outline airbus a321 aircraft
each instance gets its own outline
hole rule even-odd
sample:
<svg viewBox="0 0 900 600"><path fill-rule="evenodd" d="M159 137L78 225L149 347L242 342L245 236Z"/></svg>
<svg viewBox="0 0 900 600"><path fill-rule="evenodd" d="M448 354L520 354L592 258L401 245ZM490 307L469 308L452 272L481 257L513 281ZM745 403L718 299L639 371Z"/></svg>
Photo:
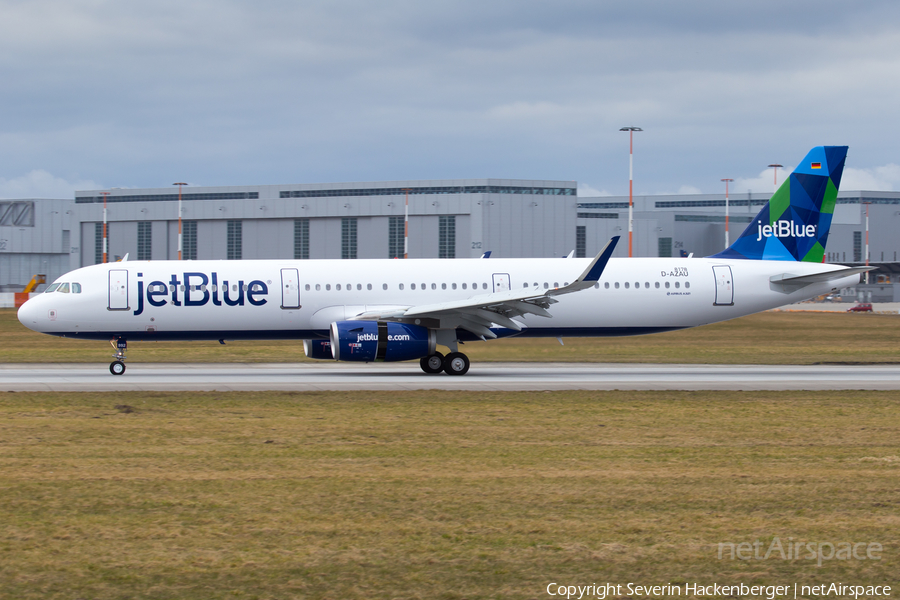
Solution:
<svg viewBox="0 0 900 600"><path fill-rule="evenodd" d="M664 332L726 320L802 300L858 283L862 269L822 263L847 150L847 146L813 148L736 241L724 252L705 258L610 258L619 238L614 236L594 259L556 259L270 260L132 261L86 266L60 277L41 294L27 301L17 313L21 323L35 331L65 337L110 341L116 349L111 374L124 374L127 342L171 340L302 340L308 358L366 362L419 360L425 373L466 374L470 364L459 343L515 336L536 337L619 336ZM438 345L448 349L446 356L437 350Z"/></svg>

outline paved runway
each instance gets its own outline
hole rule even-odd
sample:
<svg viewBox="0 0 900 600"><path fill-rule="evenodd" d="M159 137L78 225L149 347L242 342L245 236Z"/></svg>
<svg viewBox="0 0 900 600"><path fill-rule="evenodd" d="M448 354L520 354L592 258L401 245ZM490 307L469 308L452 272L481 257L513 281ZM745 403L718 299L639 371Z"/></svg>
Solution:
<svg viewBox="0 0 900 600"><path fill-rule="evenodd" d="M218 391L283 390L306 391L329 390L409 390L432 389L481 391L548 390L846 390L852 389L900 390L900 365L825 365L807 366L595 364L576 363L476 363L466 376L425 375L416 363L352 364L327 362L319 364L152 364L130 363L124 376L111 376L105 364L0 365L0 391Z"/></svg>

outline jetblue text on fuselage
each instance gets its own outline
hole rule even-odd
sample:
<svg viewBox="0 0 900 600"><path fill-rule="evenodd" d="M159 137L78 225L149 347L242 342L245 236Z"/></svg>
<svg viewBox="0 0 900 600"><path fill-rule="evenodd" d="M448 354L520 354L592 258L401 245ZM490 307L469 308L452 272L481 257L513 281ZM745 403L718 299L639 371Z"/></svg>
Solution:
<svg viewBox="0 0 900 600"><path fill-rule="evenodd" d="M216 306L244 306L246 302L254 306L261 306L267 304L268 287L266 283L260 280L253 280L246 285L242 279L234 283L224 279L220 285L218 273L213 272L209 275L198 272L184 272L180 281L177 274L172 274L167 282L157 280L148 282L145 295L143 273L138 273L138 306L133 315L140 315L144 310L144 299L152 307L161 307L167 304L189 307L206 305L210 302Z"/></svg>
<svg viewBox="0 0 900 600"><path fill-rule="evenodd" d="M763 237L776 237L780 238L793 237L815 237L816 233L816 225L811 224L807 225L797 224L792 221L784 220L779 220L769 225L762 225L762 221L758 221L758 236L757 241L761 241Z"/></svg>

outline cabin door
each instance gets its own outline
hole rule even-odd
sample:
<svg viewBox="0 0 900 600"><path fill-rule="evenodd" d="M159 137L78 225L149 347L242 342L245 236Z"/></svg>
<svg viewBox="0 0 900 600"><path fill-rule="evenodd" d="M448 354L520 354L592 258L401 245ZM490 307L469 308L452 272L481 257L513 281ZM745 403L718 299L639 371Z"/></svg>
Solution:
<svg viewBox="0 0 900 600"><path fill-rule="evenodd" d="M123 269L110 269L108 276L109 289L108 294L108 310L129 310L128 295L128 271Z"/></svg>
<svg viewBox="0 0 900 600"><path fill-rule="evenodd" d="M281 280L282 298L281 309L300 309L300 289L298 269L294 268L281 268Z"/></svg>
<svg viewBox="0 0 900 600"><path fill-rule="evenodd" d="M510 281L509 274L501 273L494 273L493 276L493 291L494 293L506 291L509 291L510 287Z"/></svg>
<svg viewBox="0 0 900 600"><path fill-rule="evenodd" d="M725 306L730 306L734 304L732 272L730 266L724 265L712 267L716 283L716 292L714 305Z"/></svg>

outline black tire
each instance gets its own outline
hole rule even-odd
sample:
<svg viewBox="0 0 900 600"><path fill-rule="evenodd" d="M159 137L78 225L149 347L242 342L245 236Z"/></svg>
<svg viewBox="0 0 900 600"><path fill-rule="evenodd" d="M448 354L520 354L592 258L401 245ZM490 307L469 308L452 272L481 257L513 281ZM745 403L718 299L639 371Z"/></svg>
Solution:
<svg viewBox="0 0 900 600"><path fill-rule="evenodd" d="M444 357L441 353L438 352L420 359L420 366L423 371L428 374L436 374L442 372L444 369Z"/></svg>
<svg viewBox="0 0 900 600"><path fill-rule="evenodd" d="M468 358L465 354L457 352L453 352L444 357L443 368L448 375L462 375L466 374L470 366L470 362Z"/></svg>
<svg viewBox="0 0 900 600"><path fill-rule="evenodd" d="M109 367L110 373L113 375L121 375L125 373L126 368L125 364L121 361L116 360L111 363Z"/></svg>

